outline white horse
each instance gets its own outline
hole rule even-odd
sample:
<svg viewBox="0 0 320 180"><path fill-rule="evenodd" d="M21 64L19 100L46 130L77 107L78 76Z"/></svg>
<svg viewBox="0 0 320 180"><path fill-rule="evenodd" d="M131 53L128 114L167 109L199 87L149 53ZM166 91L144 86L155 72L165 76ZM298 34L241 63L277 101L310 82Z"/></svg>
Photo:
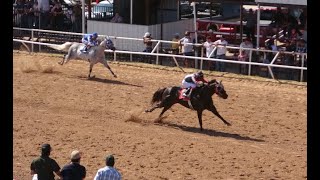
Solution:
<svg viewBox="0 0 320 180"><path fill-rule="evenodd" d="M88 78L91 78L91 73L94 65L98 63L102 63L105 67L109 69L109 70L115 78L117 77L111 69L107 62L105 58L105 54L104 50L106 49L110 49L115 50L113 43L109 37L105 37L100 43L98 46L91 47L86 53L81 52L80 50L85 46L83 43L73 42L67 42L63 44L59 45L48 45L48 47L50 47L54 49L63 51L68 52L64 57L62 61L58 64L62 65L66 63L70 60L72 59L83 60L87 60L90 64L90 66Z"/></svg>

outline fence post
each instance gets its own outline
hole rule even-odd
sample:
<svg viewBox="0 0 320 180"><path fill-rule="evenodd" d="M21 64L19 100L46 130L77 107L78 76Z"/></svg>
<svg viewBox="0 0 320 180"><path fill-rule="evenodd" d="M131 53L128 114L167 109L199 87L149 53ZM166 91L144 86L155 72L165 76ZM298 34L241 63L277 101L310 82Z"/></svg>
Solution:
<svg viewBox="0 0 320 180"><path fill-rule="evenodd" d="M301 63L301 67L305 66L304 65L304 56L302 53ZM303 71L305 70L301 69L300 80L301 83L303 80Z"/></svg>
<svg viewBox="0 0 320 180"><path fill-rule="evenodd" d="M158 65L159 60L159 56L157 55L156 58L156 65ZM157 53L158 55L159 51L159 46L157 46ZM160 42L159 41L159 43L160 43Z"/></svg>
<svg viewBox="0 0 320 180"><path fill-rule="evenodd" d="M250 65L249 63L248 74L250 77L251 73L251 69L252 55L252 50L250 49L249 55L249 59Z"/></svg>
<svg viewBox="0 0 320 180"><path fill-rule="evenodd" d="M33 42L34 39L34 32L32 28L31 32L31 36ZM33 54L34 50L34 44L32 43L31 46L31 51Z"/></svg>
<svg viewBox="0 0 320 180"><path fill-rule="evenodd" d="M202 58L204 54L203 45L201 48L201 55L200 66L200 70L203 70L203 59Z"/></svg>

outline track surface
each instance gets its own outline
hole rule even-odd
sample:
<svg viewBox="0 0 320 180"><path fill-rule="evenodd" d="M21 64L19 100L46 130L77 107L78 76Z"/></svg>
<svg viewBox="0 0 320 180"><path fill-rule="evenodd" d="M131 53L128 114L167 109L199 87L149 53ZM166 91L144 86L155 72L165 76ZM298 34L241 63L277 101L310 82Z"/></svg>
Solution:
<svg viewBox="0 0 320 180"><path fill-rule="evenodd" d="M97 77L90 80L86 78L89 66L85 61L71 61L62 67L57 63L62 57L46 55L20 53L13 53L13 174L15 179L31 179L29 167L32 160L40 154L40 144L49 143L54 147L51 156L57 160L61 167L69 162L69 156L72 150L77 149L84 153L80 163L87 167L87 179L92 179L98 169L104 166L104 158L109 152L116 156L116 167L126 180L139 180L143 179L154 180L162 179L179 180L193 179L206 180L218 179L233 180L281 179L290 180L306 179L307 161L306 153L307 145L306 133L307 115L307 88L298 84L282 84L266 80L254 80L239 78L216 77L213 71L207 78L222 80L229 95L227 100L219 99L216 95L212 97L219 113L233 125L227 126L209 111L204 112L203 123L204 131L200 132L196 113L177 104L170 110L166 112L162 124L153 123L160 112L160 108L151 113L142 112L147 108L154 92L159 88L179 84L185 73L162 67L133 66L120 63L109 63L119 78L113 78L107 69L100 64L94 66L93 73Z"/></svg>

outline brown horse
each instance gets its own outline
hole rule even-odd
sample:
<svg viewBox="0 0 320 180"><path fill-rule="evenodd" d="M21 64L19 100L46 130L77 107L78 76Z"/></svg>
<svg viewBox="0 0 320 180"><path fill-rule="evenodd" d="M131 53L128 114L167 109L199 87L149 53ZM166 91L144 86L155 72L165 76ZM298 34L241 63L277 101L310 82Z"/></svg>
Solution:
<svg viewBox="0 0 320 180"><path fill-rule="evenodd" d="M163 108L162 112L159 114L159 120L163 114L175 104L178 103L187 108L189 108L197 111L197 113L201 131L203 130L202 125L202 112L207 109L220 118L226 125L230 126L231 124L224 119L218 112L213 104L212 95L216 93L220 97L224 99L228 99L228 94L227 94L221 81L219 82L215 80L212 80L202 86L197 88L193 90L190 98L190 102L180 98L179 99L182 88L178 86L169 87L158 89L153 95L151 102L152 105L150 109L145 110L145 112L151 112L157 108Z"/></svg>

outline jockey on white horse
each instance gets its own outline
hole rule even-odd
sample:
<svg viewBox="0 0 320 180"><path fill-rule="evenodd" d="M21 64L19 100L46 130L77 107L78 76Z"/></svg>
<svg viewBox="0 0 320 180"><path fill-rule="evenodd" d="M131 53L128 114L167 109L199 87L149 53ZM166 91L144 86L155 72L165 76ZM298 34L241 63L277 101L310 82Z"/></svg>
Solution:
<svg viewBox="0 0 320 180"><path fill-rule="evenodd" d="M83 40L81 40L83 44L85 44L84 48L80 50L81 52L85 53L89 50L91 46L96 46L98 45L98 41L97 40L98 34L95 32L91 34L85 34L82 39Z"/></svg>

